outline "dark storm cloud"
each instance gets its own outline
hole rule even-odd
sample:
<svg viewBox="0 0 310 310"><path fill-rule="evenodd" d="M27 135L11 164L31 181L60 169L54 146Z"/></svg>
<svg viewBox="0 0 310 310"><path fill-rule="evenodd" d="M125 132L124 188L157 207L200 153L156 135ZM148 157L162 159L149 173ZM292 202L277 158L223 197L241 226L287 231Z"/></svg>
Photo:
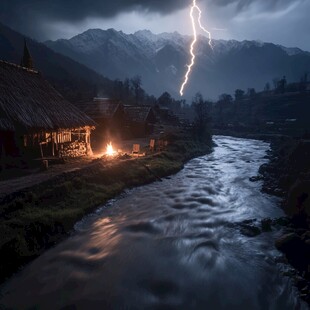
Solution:
<svg viewBox="0 0 310 310"><path fill-rule="evenodd" d="M124 12L130 12L134 10L149 13L156 12L165 15L189 6L193 0L0 0L0 21L19 31L38 39L46 39L50 36L46 31L46 25L56 24L58 22L73 23L77 24L88 18L110 18ZM257 4L257 10L267 10L274 11L282 9L295 2L299 2L304 0L197 0L198 3L211 3L215 6L222 7L232 4L236 5L237 11L245 11L251 4Z"/></svg>
<svg viewBox="0 0 310 310"><path fill-rule="evenodd" d="M134 10L140 10L148 12L157 12L165 14L181 9L191 4L192 0L0 0L0 18L5 20L12 19L13 16L19 19L35 18L47 18L52 20L73 21L79 21L89 17L104 17L102 18L113 17L119 13ZM224 6L233 3L235 3L239 9L244 9L255 2L268 9L274 9L284 7L294 2L298 2L301 0L202 0L197 2L211 2L217 6Z"/></svg>
<svg viewBox="0 0 310 310"><path fill-rule="evenodd" d="M166 14L189 5L189 0L0 0L0 9L2 17L6 14L27 14L31 13L35 16L44 16L44 17L58 20L73 21L81 20L87 17L112 17L119 13L134 10L141 10Z"/></svg>
<svg viewBox="0 0 310 310"><path fill-rule="evenodd" d="M41 39L44 31L41 27L44 23L61 21L66 22L79 22L91 17L108 18L113 17L120 13L134 10L138 10L146 12L157 12L163 14L168 14L178 9L185 7L189 4L189 0L0 0L0 21L10 26L15 29L31 35L34 37Z"/></svg>
<svg viewBox="0 0 310 310"><path fill-rule="evenodd" d="M305 1L303 0L210 0L211 3L218 6L226 6L232 4L236 4L237 9L240 10L244 10L248 8L250 6L254 4L258 4L262 10L280 10L285 8L294 3L297 3Z"/></svg>

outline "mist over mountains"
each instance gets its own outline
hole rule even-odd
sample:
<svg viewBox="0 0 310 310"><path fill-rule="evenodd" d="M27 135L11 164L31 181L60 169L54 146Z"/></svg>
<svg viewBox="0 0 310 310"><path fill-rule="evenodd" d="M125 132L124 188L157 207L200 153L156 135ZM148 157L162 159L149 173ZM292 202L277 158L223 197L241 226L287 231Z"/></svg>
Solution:
<svg viewBox="0 0 310 310"><path fill-rule="evenodd" d="M129 35L113 29L104 30L98 29L91 29L68 40L63 39L44 42L48 47L81 63L107 77L113 79L124 79L138 75L142 76L143 88L149 93L158 96L166 90L178 99L180 86L187 68L186 64L190 62L189 48L192 38L178 33L164 33L156 35L146 29ZM297 48L288 48L270 43L264 43L255 41L213 40L213 50L209 47L207 37L200 36L196 46L196 64L194 68L188 85L185 91L185 97L190 100L196 92L200 92L207 98L216 100L221 93L232 93L238 88L245 89L254 88L258 91L263 89L267 81L271 83L273 78L280 78L285 75L288 81L299 81L303 74L310 71L310 53Z"/></svg>

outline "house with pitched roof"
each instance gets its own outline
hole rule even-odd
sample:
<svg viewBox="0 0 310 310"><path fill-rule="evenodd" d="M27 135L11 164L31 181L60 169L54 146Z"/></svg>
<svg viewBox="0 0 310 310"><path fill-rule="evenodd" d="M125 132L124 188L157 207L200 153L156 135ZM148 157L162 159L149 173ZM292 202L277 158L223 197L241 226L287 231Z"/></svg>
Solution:
<svg viewBox="0 0 310 310"><path fill-rule="evenodd" d="M72 143L79 146L79 152L73 153L84 155L91 153L91 149L90 140L91 130L95 128L96 123L88 116L62 97L39 72L33 69L33 63L29 52L25 43L24 56L21 63L24 66L21 66L0 60L0 158L21 156L36 157L67 156L66 149L72 149Z"/></svg>
<svg viewBox="0 0 310 310"><path fill-rule="evenodd" d="M105 142L109 140L113 140L122 138L124 130L124 126L125 118L124 108L121 102L117 100L113 100L108 98L95 98L91 101L79 103L77 105L80 109L97 123L97 127L93 134L93 138L92 140L99 148Z"/></svg>
<svg viewBox="0 0 310 310"><path fill-rule="evenodd" d="M145 137L152 133L154 124L156 123L156 117L154 112L152 108L148 106L135 106L125 105L124 109L126 120L126 133L131 137Z"/></svg>

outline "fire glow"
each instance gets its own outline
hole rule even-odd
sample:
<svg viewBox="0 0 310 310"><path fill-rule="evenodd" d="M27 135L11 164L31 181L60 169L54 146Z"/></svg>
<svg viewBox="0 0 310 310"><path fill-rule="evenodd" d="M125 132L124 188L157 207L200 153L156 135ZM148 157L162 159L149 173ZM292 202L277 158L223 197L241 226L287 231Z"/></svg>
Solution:
<svg viewBox="0 0 310 310"><path fill-rule="evenodd" d="M195 63L195 57L196 59L195 51L195 47L197 40L197 22L199 27L199 28L208 34L210 47L213 49L212 44L212 38L211 34L208 30L204 28L201 22L202 11L201 10L198 5L197 6L196 0L193 0L193 2L190 11L190 16L192 24L193 30L193 34L194 38L191 44L190 49L191 59L191 63L187 66L188 68L184 78L184 81L180 89L180 95L183 96L184 94L184 89L188 81L189 77L190 74ZM195 12L196 10L198 13L198 18L195 18L194 14Z"/></svg>
<svg viewBox="0 0 310 310"><path fill-rule="evenodd" d="M106 155L108 156L112 156L116 155L116 152L113 148L113 146L111 142L108 144L107 143L106 150Z"/></svg>

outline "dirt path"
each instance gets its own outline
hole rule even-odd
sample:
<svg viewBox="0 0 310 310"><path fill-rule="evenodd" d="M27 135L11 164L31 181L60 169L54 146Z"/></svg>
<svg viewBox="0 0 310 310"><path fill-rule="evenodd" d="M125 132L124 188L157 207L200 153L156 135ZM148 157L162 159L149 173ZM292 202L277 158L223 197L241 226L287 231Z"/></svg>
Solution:
<svg viewBox="0 0 310 310"><path fill-rule="evenodd" d="M94 158L92 157L85 158L73 159L69 160L64 164L59 164L52 166L50 166L48 170L44 171L34 171L30 174L25 176L14 178L2 181L0 181L0 198L12 193L32 186L48 180L58 175L74 171L79 170L89 165L91 165Z"/></svg>
<svg viewBox="0 0 310 310"><path fill-rule="evenodd" d="M54 177L62 174L80 170L89 166L93 164L94 159L98 158L103 154L96 153L91 157L86 157L70 159L67 159L64 164L59 164L50 166L47 171L41 171L33 170L33 172L27 175L6 180L0 181L0 199L10 194L21 190L38 184L48 180ZM142 146L146 146L149 140L145 138L144 139L140 139L125 141L120 144L115 146L118 150L119 147L124 152L131 152L133 143L138 143Z"/></svg>

